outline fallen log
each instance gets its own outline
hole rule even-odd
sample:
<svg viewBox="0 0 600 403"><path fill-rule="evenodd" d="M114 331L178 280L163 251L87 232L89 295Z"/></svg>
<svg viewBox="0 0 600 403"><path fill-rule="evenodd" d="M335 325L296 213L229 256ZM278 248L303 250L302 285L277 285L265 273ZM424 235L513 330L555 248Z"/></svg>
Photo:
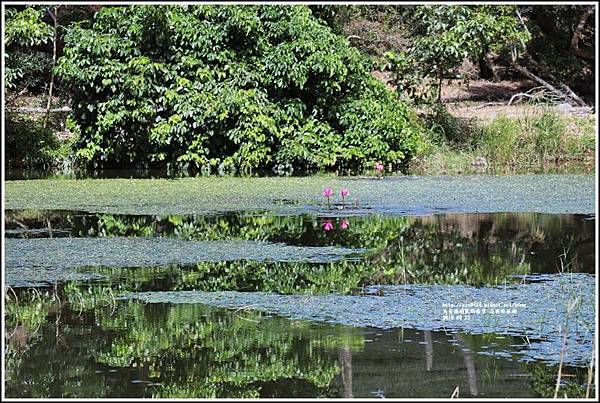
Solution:
<svg viewBox="0 0 600 403"><path fill-rule="evenodd" d="M569 87L564 84L560 83L559 85L562 91L551 84L545 80L538 76L533 73L526 68L515 61L511 61L511 66L520 73L525 76L537 82L550 91L556 94L560 97L570 99L575 105L580 106L588 106L583 100L572 91Z"/></svg>

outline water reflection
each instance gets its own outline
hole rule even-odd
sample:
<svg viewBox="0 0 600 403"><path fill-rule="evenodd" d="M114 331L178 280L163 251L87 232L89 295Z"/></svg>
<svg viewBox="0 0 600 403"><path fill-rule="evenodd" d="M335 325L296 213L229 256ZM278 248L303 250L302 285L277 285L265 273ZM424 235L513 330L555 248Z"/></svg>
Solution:
<svg viewBox="0 0 600 403"><path fill-rule="evenodd" d="M461 397L553 397L557 368L537 363L515 362L507 351L517 351L529 342L517 336L477 335L403 329L358 328L287 319L255 311L249 306L227 310L196 304L146 304L115 299L123 292L197 290L267 291L282 294L367 293L369 284L430 283L488 285L521 280L512 276L565 271L594 273L594 218L584 216L523 213L474 214L449 214L420 217L389 217L377 215L355 217L275 216L263 212L189 216L156 216L91 214L83 211L6 211L6 237L170 237L188 240L215 240L234 239L277 242L303 247L336 246L370 249L362 260L321 263L238 260L155 267L90 267L81 269L104 275L101 280L73 282L37 291L18 290L6 292L6 396L15 397L449 397L458 386ZM586 396L586 368L562 368L566 376L560 392L572 397ZM323 222L332 224L326 231Z"/></svg>
<svg viewBox="0 0 600 403"><path fill-rule="evenodd" d="M537 273L577 272L594 273L594 220L587 216L526 213L466 214L443 214L420 217L392 217L377 215L322 219L310 215L280 216L257 213L233 213L221 215L150 216L91 214L81 211L8 211L5 220L8 237L93 237L102 236L173 237L188 240L226 240L233 239L274 242L303 247L332 246L370 249L367 255L361 262L344 262L328 265L313 265L306 263L282 264L275 262L241 261L197 264L183 269L180 284L207 289L272 290L287 293L315 283L315 279L327 277L333 283L329 289L318 287L318 291L334 291L343 292L369 284L434 283L485 285L514 281L510 276ZM288 286L267 287L260 273L285 279ZM216 282L210 288L204 280ZM194 277L199 283L190 282ZM253 279L250 273L258 273Z"/></svg>
<svg viewBox="0 0 600 403"><path fill-rule="evenodd" d="M143 304L131 301L101 302L100 295L89 296L85 286L73 284L70 296L64 291L49 290L40 294L21 292L18 298L7 299L6 395L10 397L382 397L448 397L458 385L463 397L540 397L552 392L554 368L536 364L519 363L507 358L481 355L476 353L497 344L505 349L524 340L490 334L476 336L398 329L385 331L371 328L354 328L288 320L256 312L249 309L227 310L198 305ZM572 397L585 388L585 370L566 367L567 379L564 389ZM85 306L77 306L73 293L76 288L82 298L97 301ZM28 320L27 306L43 312L40 319Z"/></svg>

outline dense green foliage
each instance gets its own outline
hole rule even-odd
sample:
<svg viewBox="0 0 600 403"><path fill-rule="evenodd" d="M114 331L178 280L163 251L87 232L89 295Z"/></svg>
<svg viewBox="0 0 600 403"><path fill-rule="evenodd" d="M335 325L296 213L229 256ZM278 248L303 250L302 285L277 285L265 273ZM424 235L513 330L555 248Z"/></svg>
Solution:
<svg viewBox="0 0 600 403"><path fill-rule="evenodd" d="M39 46L51 41L53 33L52 28L42 20L44 10L28 7L20 12L10 8L6 10L6 24L4 37L5 49L5 88L10 89L22 89L40 84L42 75L48 72L49 61L50 57L46 54L40 51Z"/></svg>
<svg viewBox="0 0 600 403"><path fill-rule="evenodd" d="M386 53L384 66L394 74L394 82L401 93L408 92L409 95L418 100L426 99L431 96L428 91L437 90L438 102L440 99L442 79L450 76L467 58L476 61L482 59L487 53L492 51L501 53L513 48L518 43L529 41L530 35L520 24L515 13L516 6L487 6L430 6L416 7L407 17L412 23L410 35L414 38L409 48L404 51ZM430 79L437 81L424 86L422 81Z"/></svg>
<svg viewBox="0 0 600 403"><path fill-rule="evenodd" d="M134 7L106 7L96 14L93 23L74 26L65 37L66 46L58 70L61 78L73 85L74 115L82 129L78 155L84 159L110 165L124 165L141 162L168 162L183 166L217 168L222 172L249 172L259 168L274 167L283 172L296 168L359 167L379 161L395 165L403 163L417 151L419 146L419 127L405 104L370 75L370 62L344 40L314 18L307 7L239 6L138 6Z"/></svg>
<svg viewBox="0 0 600 403"><path fill-rule="evenodd" d="M41 123L39 120L27 115L8 112L6 118L5 143L7 152L10 154L11 162L16 163L43 165L52 161L55 155L55 151L59 146L59 141L51 132L42 130Z"/></svg>
<svg viewBox="0 0 600 403"><path fill-rule="evenodd" d="M54 81L53 106L73 103L75 114L51 114L47 128L44 114L6 113L6 152L8 167L74 166L115 167L159 167L173 173L187 167L204 173L243 173L273 170L276 174L323 169L358 170L379 161L410 170L430 155L422 128L403 101L430 102L441 95L442 79L475 77L501 79L524 78L511 65L513 59L561 90L566 83L581 97L592 94L595 68L593 54L595 22L589 6L470 5L434 6L361 5L261 6L143 6L139 7L81 6L7 6L5 18L5 94L7 107L45 107L52 69L53 17L57 17L57 56L64 56ZM472 130L461 125L450 130L462 132L434 150L436 158L471 162L470 144L459 144ZM570 128L564 126L562 136L570 138L555 160L561 170L563 161L593 155L593 145L587 137L569 136ZM426 133L440 139L448 138L448 128L425 119ZM397 87L397 95L391 94L369 74L375 69L389 72L381 77ZM520 161L529 160L529 146L509 150ZM437 170L433 165L426 172L465 172L465 168ZM69 138L68 143L57 140L55 131ZM438 116L452 124L450 115L442 113Z"/></svg>
<svg viewBox="0 0 600 403"><path fill-rule="evenodd" d="M45 106L53 60L51 51L54 34L54 27L48 24L47 14L50 6L40 6L23 7L21 11L17 6L7 7L5 16L6 24L4 41L5 45L5 107L12 108L22 106L29 108L40 108L43 100ZM11 109L5 109L5 133L6 159L9 166L30 166L47 167L60 165L69 160L72 153L73 140L60 141L54 132L64 130L66 113L49 114L45 121L45 113L24 113ZM57 94L57 88L54 84L54 98ZM31 97L24 100L21 96Z"/></svg>

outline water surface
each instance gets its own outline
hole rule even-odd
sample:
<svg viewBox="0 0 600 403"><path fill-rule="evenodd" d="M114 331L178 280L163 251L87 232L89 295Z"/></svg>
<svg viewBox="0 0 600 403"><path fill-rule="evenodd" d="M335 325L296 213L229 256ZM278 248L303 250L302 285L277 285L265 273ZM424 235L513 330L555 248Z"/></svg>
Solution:
<svg viewBox="0 0 600 403"><path fill-rule="evenodd" d="M500 213L435 213L413 206L413 215L388 214L364 208L359 214L349 208L329 211L320 207L295 213L292 209L283 214L267 209L188 214L125 214L80 210L11 209L6 212L7 284L13 286L6 295L6 396L19 397L449 397L458 386L460 397L553 397L561 335L552 327L533 335L531 319L546 309L553 312L542 319L551 327L566 323L565 305L579 296L578 319L570 315L571 337L581 347L567 354L564 381L560 391L572 397L584 396L587 384L586 351L591 350L584 323L593 315L595 216L586 214ZM511 298L531 301L531 318L520 317L515 323L530 330L508 332L499 322L465 326L433 326L432 310L416 309L418 302L458 290L461 298L503 299L503 286L511 290ZM414 295L401 306L415 305L410 324L398 303L401 293ZM301 208L297 199L271 198L272 205ZM222 296L238 296L229 304L215 303ZM358 308L344 312L351 300L359 301ZM351 316L361 316L361 321L352 323ZM291 308L305 310L290 315Z"/></svg>

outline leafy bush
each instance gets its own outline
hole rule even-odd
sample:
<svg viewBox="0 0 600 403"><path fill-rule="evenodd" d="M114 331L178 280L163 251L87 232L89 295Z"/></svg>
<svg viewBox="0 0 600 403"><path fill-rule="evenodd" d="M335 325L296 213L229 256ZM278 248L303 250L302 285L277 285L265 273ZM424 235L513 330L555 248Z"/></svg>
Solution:
<svg viewBox="0 0 600 403"><path fill-rule="evenodd" d="M51 27L42 21L43 14L43 10L31 7L27 7L23 11L19 12L11 8L6 8L6 25L4 39L6 49L5 60L6 68L4 73L5 81L5 85L7 89L13 89L31 84L26 80L36 76L32 73L40 73L49 66L46 55L31 50L33 48L48 43L52 37L52 31ZM20 82L25 78L25 83ZM35 84L40 84L35 80Z"/></svg>
<svg viewBox="0 0 600 403"><path fill-rule="evenodd" d="M107 165L126 165L139 162L163 163L229 172L237 170L247 173L260 168L311 168L358 167L378 161L394 165L405 163L420 147L420 126L404 103L369 74L371 64L343 38L334 34L304 6L200 6L153 6L105 7L96 14L92 24L74 24L65 37L64 56L59 60L58 75L72 85L74 116L81 129L78 156L85 160Z"/></svg>
<svg viewBox="0 0 600 403"><path fill-rule="evenodd" d="M60 141L53 132L60 127L59 119L62 119L55 114L51 114L48 126L45 131L42 126L42 117L31 114L23 114L12 112L6 112L5 130L6 161L8 166L30 167L33 166L52 166L68 161L72 153L72 149L75 138L72 138L66 141Z"/></svg>

